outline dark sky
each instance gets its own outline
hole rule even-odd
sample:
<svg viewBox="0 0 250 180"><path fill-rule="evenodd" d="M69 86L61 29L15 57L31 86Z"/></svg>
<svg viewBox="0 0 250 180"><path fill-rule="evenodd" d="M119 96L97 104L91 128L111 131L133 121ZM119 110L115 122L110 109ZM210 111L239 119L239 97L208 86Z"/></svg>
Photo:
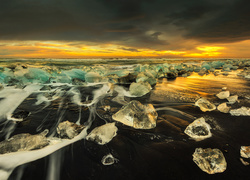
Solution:
<svg viewBox="0 0 250 180"><path fill-rule="evenodd" d="M157 50L161 50L167 47L169 49L188 49L186 42L191 40L201 43L229 43L250 39L250 1L244 0L0 0L0 40L45 40L68 41L74 43L74 41L83 41L90 44L101 44L110 43L122 45L129 47L131 51L137 51L137 48L151 48Z"/></svg>

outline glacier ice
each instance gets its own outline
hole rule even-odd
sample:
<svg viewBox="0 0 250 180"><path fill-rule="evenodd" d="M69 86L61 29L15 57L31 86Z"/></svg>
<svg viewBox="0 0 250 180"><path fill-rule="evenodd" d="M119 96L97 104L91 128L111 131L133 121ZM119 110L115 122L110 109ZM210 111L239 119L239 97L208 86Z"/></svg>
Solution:
<svg viewBox="0 0 250 180"><path fill-rule="evenodd" d="M216 109L216 106L208 101L208 100L204 98L201 98L195 102L195 105L199 107L201 111L205 112L208 111L212 111Z"/></svg>
<svg viewBox="0 0 250 180"><path fill-rule="evenodd" d="M250 146L241 146L240 153L241 157L246 158L250 158Z"/></svg>
<svg viewBox="0 0 250 180"><path fill-rule="evenodd" d="M129 88L129 90L130 94L134 96L140 97L150 92L152 88L151 89L151 85L147 82L140 82L136 83L132 82Z"/></svg>
<svg viewBox="0 0 250 180"><path fill-rule="evenodd" d="M197 119L187 126L184 132L186 134L197 141L198 141L211 137L212 135L210 131L211 128L209 124L204 121L206 120L202 117L198 119Z"/></svg>
<svg viewBox="0 0 250 180"><path fill-rule="evenodd" d="M233 104L238 101L238 95L233 95L235 96L231 96L227 98L228 102L228 104Z"/></svg>
<svg viewBox="0 0 250 180"><path fill-rule="evenodd" d="M134 100L132 101L122 107L119 111L112 116L112 118L116 121L118 121L128 126L135 127L133 128L140 129L151 129L155 127L156 127L156 122L158 114L157 113L154 108L152 104L148 104L144 105L139 102L139 101Z"/></svg>
<svg viewBox="0 0 250 180"><path fill-rule="evenodd" d="M233 116L250 116L250 108L248 107L243 107L245 106L242 107L238 109L234 109L230 110L230 114Z"/></svg>
<svg viewBox="0 0 250 180"><path fill-rule="evenodd" d="M85 74L85 81L89 83L96 83L101 82L102 78L102 76L100 76L100 74L96 72L89 72Z"/></svg>
<svg viewBox="0 0 250 180"><path fill-rule="evenodd" d="M229 97L230 96L230 92L228 91L222 91L216 95L219 99L225 99Z"/></svg>
<svg viewBox="0 0 250 180"><path fill-rule="evenodd" d="M226 113L228 113L230 109L231 108L227 106L227 103L223 103L221 104L216 108L221 112Z"/></svg>
<svg viewBox="0 0 250 180"><path fill-rule="evenodd" d="M227 163L225 158L222 152L218 149L213 149L209 148L205 149L200 148L196 148L194 153L193 154L193 160L201 170L209 174L221 173L225 171L227 167Z"/></svg>
<svg viewBox="0 0 250 180"><path fill-rule="evenodd" d="M137 83L140 82L147 82L151 85L155 85L157 81L156 79L150 72L146 71L147 72L142 72L137 75L136 81Z"/></svg>
<svg viewBox="0 0 250 180"><path fill-rule="evenodd" d="M103 145L108 143L116 136L118 128L115 125L115 123L108 123L106 124L95 128L87 135L86 140L93 141L99 144L99 145Z"/></svg>
<svg viewBox="0 0 250 180"><path fill-rule="evenodd" d="M59 124L57 128L57 132L59 136L59 137L63 138L67 138L71 139L78 135L82 130L85 127L82 125L78 125L72 122L66 121L59 123Z"/></svg>

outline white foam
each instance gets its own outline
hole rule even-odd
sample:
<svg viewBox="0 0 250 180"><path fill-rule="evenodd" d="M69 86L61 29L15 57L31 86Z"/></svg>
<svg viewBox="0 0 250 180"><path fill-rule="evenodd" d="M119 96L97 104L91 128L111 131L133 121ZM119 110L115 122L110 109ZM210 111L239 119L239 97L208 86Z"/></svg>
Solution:
<svg viewBox="0 0 250 180"><path fill-rule="evenodd" d="M8 87L0 91L0 97L4 98L0 101L0 108L1 106L0 113L0 119L6 119L11 117L11 115L18 106L33 92L38 90L43 86L39 85L34 84L26 86L26 88L22 89L15 89L12 87ZM8 119L11 120L13 119Z"/></svg>

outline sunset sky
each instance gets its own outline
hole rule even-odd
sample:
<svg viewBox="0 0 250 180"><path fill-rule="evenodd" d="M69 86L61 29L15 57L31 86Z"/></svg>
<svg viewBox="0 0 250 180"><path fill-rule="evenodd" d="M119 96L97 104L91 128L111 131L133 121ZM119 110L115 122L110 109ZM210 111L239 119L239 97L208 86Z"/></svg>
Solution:
<svg viewBox="0 0 250 180"><path fill-rule="evenodd" d="M164 57L168 58L181 57L214 58L212 57L225 58L250 58L250 1L244 0L1 0L0 5L0 58L87 58L106 57L110 58L123 57Z"/></svg>

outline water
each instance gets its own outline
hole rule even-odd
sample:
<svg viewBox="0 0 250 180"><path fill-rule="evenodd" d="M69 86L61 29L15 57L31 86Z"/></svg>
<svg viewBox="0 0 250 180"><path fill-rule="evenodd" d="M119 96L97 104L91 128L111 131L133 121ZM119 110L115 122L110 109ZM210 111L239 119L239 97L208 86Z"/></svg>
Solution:
<svg viewBox="0 0 250 180"><path fill-rule="evenodd" d="M1 81L4 87L0 92L1 141L14 135L22 133L38 134L47 128L49 131L48 137L51 141L50 145L41 149L29 151L17 152L0 155L0 179L27 180L36 179L40 180L99 179L193 179L247 179L249 167L243 165L240 160L240 146L249 144L250 132L248 128L250 124L249 117L245 116L236 117L216 111L208 112L202 112L198 107L194 106L194 102L201 97L205 97L217 106L227 100L220 100L214 95L220 92L222 87L227 87L231 95L239 95L239 102L232 105L232 109L243 107L250 107L250 100L249 96L250 80L236 75L243 70L230 71L228 76L221 75L216 76L211 73L200 77L195 71L189 77L178 77L173 80L161 77L148 95L140 97L131 96L128 88L129 84L121 84L116 80L126 72L116 72L122 70L134 73L138 63L146 64L152 62L156 63L146 67L154 74L160 63L182 63L199 65L201 61L194 59L169 61L165 59L157 60L139 60L121 61L128 63L122 66L120 60L94 60L97 65L91 65L92 60L85 61L81 60L35 60L1 61ZM116 122L118 128L117 135L107 145L99 145L93 142L84 140L88 133L96 127L113 121L111 116L131 100L137 100L144 104L153 104L158 114L156 128L148 130L135 129ZM200 170L192 160L192 155L197 147L208 148L217 148L222 151L228 164L227 170L221 174L209 175ZM194 119L204 117L211 127L212 137L198 142L189 138L183 131ZM56 139L56 128L59 123L66 120L87 126L79 135L72 139ZM85 83L82 72L95 72L101 74L102 80L94 83ZM116 159L115 164L104 166L101 161L109 153ZM21 119L11 116L22 111L29 112L28 116ZM110 111L106 112L102 108L110 105ZM80 79L76 85L72 83L74 78ZM117 76L111 78L111 72L115 72ZM43 71L33 71L38 69Z"/></svg>

